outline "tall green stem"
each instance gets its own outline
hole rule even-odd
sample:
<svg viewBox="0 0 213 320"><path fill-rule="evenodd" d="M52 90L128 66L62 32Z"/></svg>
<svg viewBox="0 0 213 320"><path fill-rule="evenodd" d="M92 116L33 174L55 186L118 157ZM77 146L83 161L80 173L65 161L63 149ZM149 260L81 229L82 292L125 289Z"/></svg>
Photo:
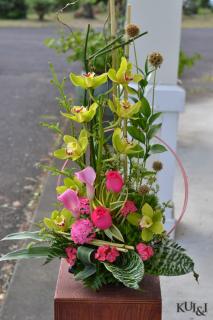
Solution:
<svg viewBox="0 0 213 320"><path fill-rule="evenodd" d="M156 80L156 69L155 67L154 73L153 86L152 101L152 115L154 111L155 96L155 92Z"/></svg>

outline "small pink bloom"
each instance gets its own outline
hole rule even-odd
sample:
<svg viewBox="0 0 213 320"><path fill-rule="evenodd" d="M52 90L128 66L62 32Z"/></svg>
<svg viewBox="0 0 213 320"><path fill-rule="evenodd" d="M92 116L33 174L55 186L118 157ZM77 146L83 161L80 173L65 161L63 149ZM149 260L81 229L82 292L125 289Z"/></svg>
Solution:
<svg viewBox="0 0 213 320"><path fill-rule="evenodd" d="M118 248L107 246L109 245L106 245L99 247L95 255L95 258L100 261L107 261L113 263L119 255L120 255L118 250L116 249Z"/></svg>
<svg viewBox="0 0 213 320"><path fill-rule="evenodd" d="M78 179L80 181L86 184L87 192L87 197L91 200L93 199L95 191L94 186L93 187L96 177L96 173L92 167L89 166L84 169L80 171L75 173L75 175Z"/></svg>
<svg viewBox="0 0 213 320"><path fill-rule="evenodd" d="M106 207L99 206L92 212L91 217L93 224L98 228L102 230L104 230L110 228L112 225L112 218L109 209L105 208Z"/></svg>
<svg viewBox="0 0 213 320"><path fill-rule="evenodd" d="M78 197L75 191L71 190L72 189L67 189L66 191L57 197L58 200L63 203L65 208L70 211L72 212L73 216L78 217L79 217L80 211L80 202Z"/></svg>
<svg viewBox="0 0 213 320"><path fill-rule="evenodd" d="M122 209L121 210L121 214L126 217L129 213L133 213L137 211L137 207L135 205L133 201L129 200L127 200L124 205Z"/></svg>
<svg viewBox="0 0 213 320"><path fill-rule="evenodd" d="M80 198L80 213L82 214L89 215L90 213L90 203L88 198Z"/></svg>
<svg viewBox="0 0 213 320"><path fill-rule="evenodd" d="M77 257L77 249L72 247L67 247L65 250L67 255L67 259L66 259L69 265L72 266L75 264Z"/></svg>
<svg viewBox="0 0 213 320"><path fill-rule="evenodd" d="M88 243L95 238L95 234L93 231L93 226L92 222L88 219L79 219L72 225L71 232L71 239L75 242L73 243L80 244Z"/></svg>
<svg viewBox="0 0 213 320"><path fill-rule="evenodd" d="M106 187L108 191L111 191L117 193L121 192L122 188L124 184L123 179L121 175L118 171L108 171L106 174Z"/></svg>
<svg viewBox="0 0 213 320"><path fill-rule="evenodd" d="M148 245L146 245L143 243L139 243L136 247L137 251L139 254L142 260L145 261L149 259L154 255L154 251L152 247Z"/></svg>

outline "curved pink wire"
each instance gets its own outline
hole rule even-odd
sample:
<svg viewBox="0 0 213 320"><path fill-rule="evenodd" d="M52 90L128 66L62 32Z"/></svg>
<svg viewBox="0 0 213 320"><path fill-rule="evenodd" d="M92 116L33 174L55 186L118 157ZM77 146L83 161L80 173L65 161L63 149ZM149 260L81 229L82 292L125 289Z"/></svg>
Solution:
<svg viewBox="0 0 213 320"><path fill-rule="evenodd" d="M167 235L169 235L175 230L177 226L181 221L183 217L187 207L188 201L189 187L187 175L181 160L180 159L177 154L164 140L157 136L154 137L167 147L168 150L172 153L176 160L178 164L181 171L184 182L184 199L182 208L179 217L173 227L168 231ZM67 159L64 163L61 169L62 172L65 168L67 164L69 159ZM57 182L57 186L59 186L61 182L61 175L59 175Z"/></svg>
<svg viewBox="0 0 213 320"><path fill-rule="evenodd" d="M154 137L167 147L168 150L172 153L176 160L178 164L181 171L184 182L184 200L180 215L173 227L171 228L167 234L169 235L170 234L175 230L177 226L181 221L183 217L187 207L188 201L189 187L187 175L181 160L180 159L177 154L164 140L157 136Z"/></svg>

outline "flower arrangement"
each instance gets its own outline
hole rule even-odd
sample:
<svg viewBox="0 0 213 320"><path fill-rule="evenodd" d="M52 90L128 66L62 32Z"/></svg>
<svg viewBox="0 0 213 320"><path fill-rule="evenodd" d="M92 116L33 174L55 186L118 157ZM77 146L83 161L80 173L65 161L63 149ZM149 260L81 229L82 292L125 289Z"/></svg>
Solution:
<svg viewBox="0 0 213 320"><path fill-rule="evenodd" d="M84 91L84 105L76 106L64 94L64 81L59 81L52 66L53 82L58 88L60 93L59 102L62 116L68 119L71 134L64 134L62 147L53 153L56 158L65 161L61 170L51 166L47 169L59 177L57 188L57 208L39 224L39 231L17 233L8 236L3 240L33 239L33 243L26 248L6 254L0 260L31 258L46 258L46 263L57 257L66 259L69 272L73 274L76 280L82 280L84 285L95 290L100 289L103 285L120 283L129 288L138 289L144 274L175 276L193 272L197 280L198 276L194 270L194 262L185 252L183 248L170 239L164 228L165 218L165 209L170 206L170 202L161 204L158 196L159 186L157 182L158 172L164 168L161 162L155 160L151 167L147 162L151 155L167 151L164 145L155 143L154 137L161 126L160 119L161 114L154 111L154 81L152 106L144 96L149 77L154 72L154 78L163 61L161 53L153 53L146 59L144 72L138 67L136 50L135 55L136 72L128 59L129 45L134 45L136 39L144 35L136 25L128 23L124 34L116 36L113 13L113 1L111 1L111 20L112 40L90 57L87 53L90 25L87 31L84 48L85 74L79 75L71 73L69 78L73 86L79 86ZM107 54L111 56L111 64L102 75L96 75L93 65L95 59ZM106 92L98 96L94 90L110 80L113 86ZM110 120L105 117L105 109L111 110ZM51 126L54 130L62 134L58 127ZM116 54L117 50L124 52L121 57Z"/></svg>

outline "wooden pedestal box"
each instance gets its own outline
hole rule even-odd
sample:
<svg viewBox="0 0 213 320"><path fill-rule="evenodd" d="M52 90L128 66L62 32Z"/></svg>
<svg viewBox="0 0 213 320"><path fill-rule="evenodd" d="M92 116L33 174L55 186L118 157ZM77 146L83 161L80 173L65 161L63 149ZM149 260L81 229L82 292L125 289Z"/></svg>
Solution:
<svg viewBox="0 0 213 320"><path fill-rule="evenodd" d="M68 265L66 261L62 260L59 273L54 302L55 314L55 320L161 320L161 296L159 279L156 277L146 276L142 282L142 291L138 291L122 287L116 287L110 286L102 289L96 293L89 289L83 287L80 281L75 281L72 275L68 271Z"/></svg>

